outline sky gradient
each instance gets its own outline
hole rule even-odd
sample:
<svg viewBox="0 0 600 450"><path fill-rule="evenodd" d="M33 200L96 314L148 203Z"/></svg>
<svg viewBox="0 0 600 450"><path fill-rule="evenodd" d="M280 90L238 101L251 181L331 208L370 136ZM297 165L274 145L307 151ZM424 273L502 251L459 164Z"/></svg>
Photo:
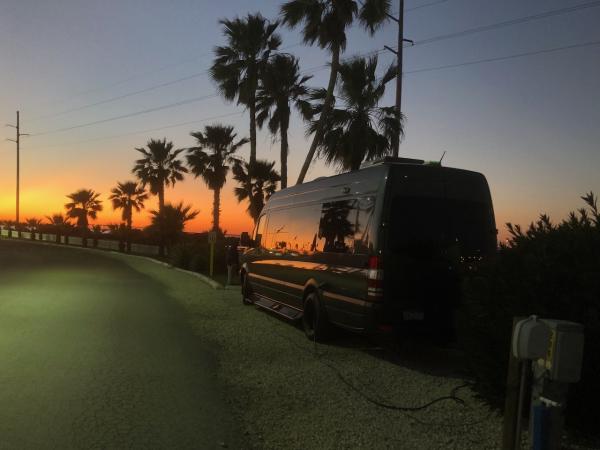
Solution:
<svg viewBox="0 0 600 450"><path fill-rule="evenodd" d="M72 0L4 0L0 5L0 123L14 123L17 108L22 112L22 132L33 134L23 138L21 150L21 219L62 211L66 194L85 187L102 193L106 206L97 222L105 225L121 220L105 199L116 182L130 179L136 147L144 146L148 138L168 138L179 148L194 144L189 133L214 122L234 125L239 136L248 136L248 116L241 107L213 96L216 88L204 71L210 66L213 47L224 42L218 20L257 11L276 19L281 1L204 1L114 0L94 1ZM420 44L431 37L590 2L546 0L517 1L467 0L406 0L405 35L418 44L405 50L403 108L407 119L401 155L437 161L445 150L444 165L483 172L490 182L498 226L504 238L504 222L527 224L544 211L557 221L582 204L578 197L591 189L600 194L600 44L496 61L428 71L424 69L600 41L600 6L461 37ZM212 196L201 180L190 177L166 193L167 201L191 203L201 214L187 229L201 232L210 226ZM281 28L284 50L299 56L302 69L315 76L309 83L317 88L326 85L328 69L308 70L328 62L328 54L318 48L303 46L298 31ZM14 143L0 141L0 219L14 218L15 172ZM395 44L397 28L391 21L371 38L357 26L350 31L345 58ZM233 234L252 227L244 205L235 201L232 182L228 182L223 192L221 227ZM310 142L299 119L294 116L290 134L289 181L294 183ZM258 137L258 157L278 161L279 145L263 130ZM64 131L54 131L205 96L188 104ZM312 164L307 180L336 172L319 161ZM383 105L394 104L394 83L390 83ZM382 70L394 60L388 52L379 55ZM134 216L134 226L147 224L147 212ZM14 138L14 129L4 128L2 137ZM163 83L168 85L133 95L128 95ZM240 154L248 157L248 144ZM154 199L146 207L155 209Z"/></svg>

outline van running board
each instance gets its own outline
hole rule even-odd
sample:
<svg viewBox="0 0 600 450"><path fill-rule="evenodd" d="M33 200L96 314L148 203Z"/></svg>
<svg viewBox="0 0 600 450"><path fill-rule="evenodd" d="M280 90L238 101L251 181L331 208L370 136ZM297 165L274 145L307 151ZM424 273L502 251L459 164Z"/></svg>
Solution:
<svg viewBox="0 0 600 450"><path fill-rule="evenodd" d="M261 297L255 296L254 304L262 308L273 312L286 318L291 320L295 320L299 319L302 315L301 311L291 308L287 306L265 298Z"/></svg>

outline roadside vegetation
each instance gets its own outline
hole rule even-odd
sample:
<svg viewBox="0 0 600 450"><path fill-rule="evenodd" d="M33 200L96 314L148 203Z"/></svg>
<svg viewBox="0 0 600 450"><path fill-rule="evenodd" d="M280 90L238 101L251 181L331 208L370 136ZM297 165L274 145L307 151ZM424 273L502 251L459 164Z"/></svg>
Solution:
<svg viewBox="0 0 600 450"><path fill-rule="evenodd" d="M459 342L469 356L469 365L480 381L479 387L482 394L495 405L502 406L507 372L507 352L510 347L512 317L533 315L575 321L585 325L584 357L581 380L570 387L566 416L567 424L571 430L597 435L598 417L591 412L600 400L600 390L596 384L600 374L600 238L600 213L595 195L590 193L582 197L585 205L560 223L553 223L548 215L541 215L538 221L523 229L519 225L507 224L511 237L506 244L501 245L495 259L483 265L465 280L465 299L461 313Z"/></svg>

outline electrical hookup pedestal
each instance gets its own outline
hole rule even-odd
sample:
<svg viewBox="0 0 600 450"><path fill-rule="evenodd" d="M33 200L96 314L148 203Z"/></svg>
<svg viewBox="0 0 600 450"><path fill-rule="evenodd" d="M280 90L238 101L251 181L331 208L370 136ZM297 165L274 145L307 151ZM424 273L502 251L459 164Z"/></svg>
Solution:
<svg viewBox="0 0 600 450"><path fill-rule="evenodd" d="M584 343L583 325L570 321L546 319L532 317L514 320L507 383L507 394L504 417L502 450L515 450L523 448L521 434L527 392L531 393L529 410L528 443L527 448L534 450L557 450L561 448L561 441L564 424L564 415L569 384L578 382L580 378Z"/></svg>

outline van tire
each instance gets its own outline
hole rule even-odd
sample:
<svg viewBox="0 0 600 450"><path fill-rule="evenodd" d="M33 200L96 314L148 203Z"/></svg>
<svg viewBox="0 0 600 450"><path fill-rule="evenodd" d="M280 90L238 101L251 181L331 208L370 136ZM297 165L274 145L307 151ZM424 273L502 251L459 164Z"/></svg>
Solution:
<svg viewBox="0 0 600 450"><path fill-rule="evenodd" d="M326 340L329 335L330 326L323 306L317 293L313 291L308 293L304 301L302 321L303 328L306 336L310 341L322 342Z"/></svg>
<svg viewBox="0 0 600 450"><path fill-rule="evenodd" d="M250 305L254 303L251 299L252 290L248 279L249 278L247 273L245 273L242 277L242 290L241 288L242 296L242 300L244 305Z"/></svg>

